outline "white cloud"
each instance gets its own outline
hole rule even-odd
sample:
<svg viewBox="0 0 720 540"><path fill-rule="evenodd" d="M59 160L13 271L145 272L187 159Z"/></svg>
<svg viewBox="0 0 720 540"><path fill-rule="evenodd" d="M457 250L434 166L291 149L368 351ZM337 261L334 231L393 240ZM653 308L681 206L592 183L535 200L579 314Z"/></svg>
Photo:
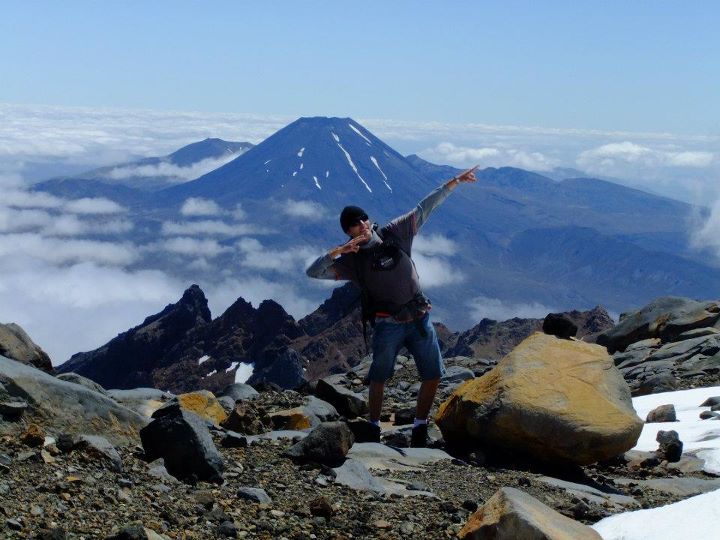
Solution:
<svg viewBox="0 0 720 540"><path fill-rule="evenodd" d="M577 164L588 171L604 174L622 174L628 171L627 165L648 169L663 167L681 167L702 168L710 166L714 160L714 154L706 151L678 151L674 149L653 148L628 141L605 144L596 148L581 152L577 159Z"/></svg>
<svg viewBox="0 0 720 540"><path fill-rule="evenodd" d="M503 302L501 299L478 296L469 301L470 315L472 320L479 321L484 318L492 319L498 321L502 321L514 318L543 318L549 313L559 311L556 309L536 302L522 303Z"/></svg>
<svg viewBox="0 0 720 540"><path fill-rule="evenodd" d="M0 205L0 233L13 232L20 232L32 230L47 226L52 222L52 216L47 212L42 210L5 208Z"/></svg>
<svg viewBox="0 0 720 540"><path fill-rule="evenodd" d="M25 329L33 340L47 352L55 365L67 360L73 353L95 349L122 332L142 322L149 314L158 312L166 305L179 299L185 285L160 272L151 270L129 271L85 262L61 268L35 259L31 264L15 264L5 257L0 257L0 267L3 277L0 287L0 322L15 322Z"/></svg>
<svg viewBox="0 0 720 540"><path fill-rule="evenodd" d="M198 221L174 222L163 222L161 231L163 235L213 235L236 236L251 234L257 234L262 231L257 227L247 224L228 224L222 221L216 220L200 220Z"/></svg>
<svg viewBox="0 0 720 540"><path fill-rule="evenodd" d="M265 248L257 239L251 238L243 238L236 245L238 250L243 256L241 263L244 267L260 270L272 270L283 273L293 273L305 269L317 256L319 250L304 246L280 250L270 250Z"/></svg>
<svg viewBox="0 0 720 540"><path fill-rule="evenodd" d="M13 257L21 261L20 256L26 256L42 261L55 264L69 264L81 262L93 262L99 264L119 266L129 265L138 259L137 249L129 243L115 243L90 240L49 238L33 233L0 235L0 257ZM28 263L31 267L33 263Z"/></svg>
<svg viewBox="0 0 720 540"><path fill-rule="evenodd" d="M83 198L68 201L63 205L64 209L69 212L81 214L111 214L125 212L125 208L111 200L104 198Z"/></svg>
<svg viewBox="0 0 720 540"><path fill-rule="evenodd" d="M457 252L458 248L457 244L448 238L438 234L434 234L426 236L421 234L414 239L413 246L414 252L421 253L425 255L444 255L448 256L453 255Z"/></svg>
<svg viewBox="0 0 720 540"><path fill-rule="evenodd" d="M696 249L708 249L714 254L718 261L720 261L720 200L717 200L710 209L706 217L694 216L695 225L691 237L691 245Z"/></svg>
<svg viewBox="0 0 720 540"><path fill-rule="evenodd" d="M326 213L325 208L320 204L312 201L288 200L283 203L280 206L281 211L288 216L301 218L315 221L323 219Z"/></svg>
<svg viewBox="0 0 720 540"><path fill-rule="evenodd" d="M463 166L469 166L478 164L482 167L494 167L511 166L540 171L549 170L560 164L558 160L550 158L537 151L533 152L504 147L482 147L476 148L456 145L450 142L442 142L431 148L421 151L420 155L424 158L442 164L451 164Z"/></svg>
<svg viewBox="0 0 720 540"><path fill-rule="evenodd" d="M66 200L41 192L37 192L27 191L23 189L11 189L4 192L0 205L18 208L37 208L50 209L62 207L66 202Z"/></svg>
<svg viewBox="0 0 720 540"><path fill-rule="evenodd" d="M222 245L215 240L211 239L198 239L187 237L175 237L142 247L147 250L159 250L182 255L210 257L214 257L222 253L232 251L232 248Z"/></svg>
<svg viewBox="0 0 720 540"><path fill-rule="evenodd" d="M119 180L135 177L164 177L170 183L181 183L198 178L228 163L243 154L245 150L227 154L218 158L209 158L196 162L189 166L179 166L167 161L163 161L156 164L119 167L113 168L106 176L112 179Z"/></svg>
<svg viewBox="0 0 720 540"><path fill-rule="evenodd" d="M465 278L464 274L456 268L448 261L440 257L430 257L421 253L414 253L413 257L422 286L427 289L435 287L448 285L462 282Z"/></svg>
<svg viewBox="0 0 720 540"><path fill-rule="evenodd" d="M202 198L193 198L195 197L186 199L182 206L180 211L182 215L189 216L216 216L222 214L222 209L217 204L217 203L211 200Z"/></svg>

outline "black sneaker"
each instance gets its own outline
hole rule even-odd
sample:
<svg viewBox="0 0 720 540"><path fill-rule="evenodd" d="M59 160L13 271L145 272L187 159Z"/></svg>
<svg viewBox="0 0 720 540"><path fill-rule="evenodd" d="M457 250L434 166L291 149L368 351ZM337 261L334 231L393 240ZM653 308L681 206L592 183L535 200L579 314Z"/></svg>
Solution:
<svg viewBox="0 0 720 540"><path fill-rule="evenodd" d="M420 424L412 428L411 441L410 446L414 448L423 448L427 447L428 441L428 424Z"/></svg>

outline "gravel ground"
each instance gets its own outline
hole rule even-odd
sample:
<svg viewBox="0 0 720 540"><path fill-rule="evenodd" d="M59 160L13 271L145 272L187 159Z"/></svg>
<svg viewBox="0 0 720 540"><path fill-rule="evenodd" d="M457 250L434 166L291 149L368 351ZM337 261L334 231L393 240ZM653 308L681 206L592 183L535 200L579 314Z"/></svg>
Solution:
<svg viewBox="0 0 720 540"><path fill-rule="evenodd" d="M73 539L105 538L118 528L136 521L170 538L221 538L220 525L224 522L234 523L239 538L281 539L406 538L452 538L473 510L502 486L519 487L562 513L586 523L592 523L618 510L586 501L537 480L544 472L519 464L472 466L469 459L439 462L420 472L398 472L376 471L376 475L432 491L438 498L387 496L355 491L328 481L324 486L328 471L316 466L299 466L280 455L292 442L263 440L247 448L228 449L219 447L226 464L225 483L221 486L203 483L192 485L161 479L151 474L139 448L119 448L125 468L122 473L111 472L99 459L76 450L70 454L45 455L46 462L39 449L30 449L8 436L0 442L0 453L10 458L9 464L0 468L0 496L4 518L3 538L30 538L41 530L61 527ZM662 466L637 472L617 463L616 466L596 466L575 472L611 485L614 477L667 477L671 473ZM681 499L650 490L635 488L634 495L643 507L652 507ZM236 491L243 486L264 488L273 501L269 504L259 504L239 499Z"/></svg>

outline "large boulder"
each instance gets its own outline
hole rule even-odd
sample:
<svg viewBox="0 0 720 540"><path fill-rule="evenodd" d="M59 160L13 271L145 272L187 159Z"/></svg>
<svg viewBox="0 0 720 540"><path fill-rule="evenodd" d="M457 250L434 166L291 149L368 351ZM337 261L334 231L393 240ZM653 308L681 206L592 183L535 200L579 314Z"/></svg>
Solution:
<svg viewBox="0 0 720 540"><path fill-rule="evenodd" d="M165 415L154 420L139 432L148 462L162 457L169 473L181 480L203 480L222 483L223 461L214 443L204 420L193 413L176 407L165 409Z"/></svg>
<svg viewBox="0 0 720 540"><path fill-rule="evenodd" d="M683 333L693 329L714 326L720 318L720 303L716 301L700 302L686 298L669 296L659 298L639 310L621 314L619 324L597 337L597 343L606 346L610 353L625 350L627 346L635 342L649 338L659 338L664 342L673 340Z"/></svg>
<svg viewBox="0 0 720 540"><path fill-rule="evenodd" d="M147 419L135 412L119 404L107 396L80 385L64 381L31 366L0 356L0 389L5 388L0 393L7 394L6 398L13 400L21 400L27 403L29 407L23 413L28 422L35 422L41 425L50 433L80 433L102 435L114 444L125 444L137 441L138 430L147 424ZM13 430L13 424L0 423L0 429Z"/></svg>
<svg viewBox="0 0 720 540"><path fill-rule="evenodd" d="M67 373L62 373L57 375L57 379L58 378L67 382L78 384L104 395L109 395L105 389L100 385L94 381L78 374L73 372L69 372Z"/></svg>
<svg viewBox="0 0 720 540"><path fill-rule="evenodd" d="M304 438L286 451L285 455L299 461L316 462L332 466L337 466L343 463L347 454L354 442L354 438L352 432L344 422L327 422L319 425Z"/></svg>
<svg viewBox="0 0 720 540"><path fill-rule="evenodd" d="M538 460L549 462L587 464L611 458L628 450L636 444L643 427L632 406L629 389L604 347L577 341L562 340L542 333L535 333L525 340L486 374L461 385L440 408L436 421L447 441L452 444L477 444L524 453Z"/></svg>
<svg viewBox="0 0 720 540"><path fill-rule="evenodd" d="M315 394L317 397L333 405L339 413L348 418L354 418L362 416L368 412L368 407L367 402L363 396L352 391L342 386L328 382L321 378L317 383Z"/></svg>
<svg viewBox="0 0 720 540"><path fill-rule="evenodd" d="M0 324L0 355L37 368L49 373L53 373L53 368L49 356L37 345L32 340L20 326L11 322L10 324Z"/></svg>
<svg viewBox="0 0 720 540"><path fill-rule="evenodd" d="M562 515L531 496L515 488L502 487L490 499L471 516L457 536L462 540L602 540L601 536L591 528Z"/></svg>

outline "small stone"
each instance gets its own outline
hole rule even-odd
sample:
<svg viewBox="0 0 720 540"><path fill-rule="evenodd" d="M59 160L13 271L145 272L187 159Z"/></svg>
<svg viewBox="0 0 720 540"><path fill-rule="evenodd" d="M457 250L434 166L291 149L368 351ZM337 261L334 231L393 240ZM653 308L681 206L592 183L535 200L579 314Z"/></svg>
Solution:
<svg viewBox="0 0 720 540"><path fill-rule="evenodd" d="M270 514L274 517L279 518L284 516L285 514L286 513L280 510L279 510L274 509L270 511Z"/></svg>
<svg viewBox="0 0 720 540"><path fill-rule="evenodd" d="M531 485L531 481L529 478L525 477L520 477L518 480L518 484L519 486L528 487Z"/></svg>
<svg viewBox="0 0 720 540"><path fill-rule="evenodd" d="M673 430L665 431L660 430L657 434L656 441L660 443L656 455L658 459L670 462L676 462L680 460L683 448L683 444L680 440L677 432Z"/></svg>
<svg viewBox="0 0 720 540"><path fill-rule="evenodd" d="M327 518L331 517L335 513L332 507L325 497L322 496L312 500L309 504L309 508L311 515L315 516L319 516Z"/></svg>
<svg viewBox="0 0 720 540"><path fill-rule="evenodd" d="M234 522L230 521L223 521L219 526L217 530L219 536L227 538L237 538L238 534L238 530Z"/></svg>
<svg viewBox="0 0 720 540"><path fill-rule="evenodd" d="M42 446L45 440L45 434L39 426L35 424L30 424L23 433L20 437L20 442L25 445L31 447L35 447Z"/></svg>
<svg viewBox="0 0 720 540"><path fill-rule="evenodd" d="M6 522L6 526L12 530L14 530L18 531L22 530L22 525L18 520L14 519L7 519Z"/></svg>
<svg viewBox="0 0 720 540"><path fill-rule="evenodd" d="M674 422L677 421L676 412L673 404L665 404L657 407L649 412L646 418L646 423Z"/></svg>
<svg viewBox="0 0 720 540"><path fill-rule="evenodd" d="M716 405L720 405L720 396L714 396L706 399L700 406L701 407L711 407Z"/></svg>
<svg viewBox="0 0 720 540"><path fill-rule="evenodd" d="M391 523L387 522L389 521L383 520L382 519L374 522L373 524L376 528L384 530L391 529L392 527Z"/></svg>
<svg viewBox="0 0 720 540"><path fill-rule="evenodd" d="M258 503L271 503L272 501L268 494L264 490L260 488L246 487L239 487L237 494L238 498Z"/></svg>
<svg viewBox="0 0 720 540"><path fill-rule="evenodd" d="M424 483L419 481L414 481L407 486L407 489L413 491L425 491L429 492L430 488Z"/></svg>
<svg viewBox="0 0 720 540"><path fill-rule="evenodd" d="M475 512L477 510L478 506L477 502L476 502L472 500L466 500L462 502L462 507L467 510L471 512Z"/></svg>

